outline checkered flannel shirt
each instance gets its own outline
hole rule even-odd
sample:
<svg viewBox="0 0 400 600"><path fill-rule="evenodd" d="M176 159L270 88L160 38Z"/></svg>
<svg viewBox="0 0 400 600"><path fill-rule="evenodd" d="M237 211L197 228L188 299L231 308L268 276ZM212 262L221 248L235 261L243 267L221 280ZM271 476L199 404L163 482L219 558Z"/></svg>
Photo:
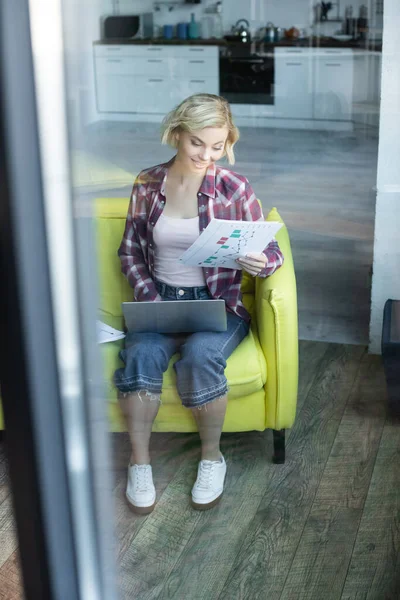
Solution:
<svg viewBox="0 0 400 600"><path fill-rule="evenodd" d="M139 301L150 301L161 300L155 286L154 275L155 246L153 236L154 228L165 206L165 188L168 168L173 163L174 157L171 161L142 171L134 182L122 241L118 251L121 262L121 269L134 291L134 298ZM212 164L208 169L198 193L198 208L200 233L204 231L212 218L231 220L258 221L264 220L261 208L252 188L246 178L226 168ZM241 289L242 271L224 268L208 268L204 269L206 284L213 298L224 299L228 309L248 322L249 316L241 301ZM277 242L274 238L263 251L268 260L266 266L258 276L265 277L273 274L283 263L284 258Z"/></svg>

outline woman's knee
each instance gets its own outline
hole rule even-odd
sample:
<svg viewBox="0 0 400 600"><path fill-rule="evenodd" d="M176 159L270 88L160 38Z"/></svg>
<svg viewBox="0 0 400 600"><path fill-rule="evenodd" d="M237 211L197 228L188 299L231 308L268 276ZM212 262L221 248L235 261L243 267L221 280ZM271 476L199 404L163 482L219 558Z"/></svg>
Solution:
<svg viewBox="0 0 400 600"><path fill-rule="evenodd" d="M226 367L226 361L223 355L220 351L201 342L197 343L186 344L182 347L181 354L181 358L179 362L179 366L189 368L194 371L203 372L209 369L215 370L223 372Z"/></svg>
<svg viewBox="0 0 400 600"><path fill-rule="evenodd" d="M172 349L168 339L164 340L143 333L143 336L137 335L129 338L125 348L119 354L121 360L124 364L124 367L117 369L114 374L114 383L120 392L126 393L130 393L138 391L148 392L152 394L161 393L163 374L168 368L169 360L172 354Z"/></svg>
<svg viewBox="0 0 400 600"><path fill-rule="evenodd" d="M152 365L159 366L163 371L167 368L170 356L166 349L162 345L144 335L142 339L138 336L128 345L121 351L120 356L125 364L132 363L139 365L143 365L147 366Z"/></svg>

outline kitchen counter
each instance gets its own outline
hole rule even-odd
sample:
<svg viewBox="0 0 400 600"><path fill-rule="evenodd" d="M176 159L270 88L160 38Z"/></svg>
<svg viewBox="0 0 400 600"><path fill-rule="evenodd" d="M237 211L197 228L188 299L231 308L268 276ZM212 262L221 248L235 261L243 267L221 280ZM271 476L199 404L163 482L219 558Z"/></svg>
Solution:
<svg viewBox="0 0 400 600"><path fill-rule="evenodd" d="M137 39L119 39L99 40L94 42L94 45L192 45L219 46L229 51L229 49L241 51L245 54L254 54L259 52L264 53L272 50L276 47L324 47L351 48L357 50L382 52L382 42L378 43L370 41L351 40L347 42L341 42L330 37L311 37L295 40L289 39L285 39L279 42L271 43L258 40L248 43L234 42L216 38L208 39L182 40L177 38L169 39L159 38Z"/></svg>
<svg viewBox="0 0 400 600"><path fill-rule="evenodd" d="M226 46L227 44L226 40L214 38L212 39L188 39L184 40L177 38L170 39L160 38L130 39L119 39L115 39L99 40L92 43L95 45L164 45L210 45L214 46L219 45Z"/></svg>

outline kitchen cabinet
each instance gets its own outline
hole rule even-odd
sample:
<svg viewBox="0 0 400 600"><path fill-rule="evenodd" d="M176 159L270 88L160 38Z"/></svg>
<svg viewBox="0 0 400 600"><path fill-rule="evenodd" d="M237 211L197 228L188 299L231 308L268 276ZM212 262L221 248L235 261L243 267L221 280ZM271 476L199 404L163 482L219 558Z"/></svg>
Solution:
<svg viewBox="0 0 400 600"><path fill-rule="evenodd" d="M313 115L314 119L341 121L350 121L352 117L353 87L353 53L351 49L327 49L317 49L314 55L314 106Z"/></svg>
<svg viewBox="0 0 400 600"><path fill-rule="evenodd" d="M313 61L314 49L306 48L275 48L275 118L308 119L313 119Z"/></svg>
<svg viewBox="0 0 400 600"><path fill-rule="evenodd" d="M308 119L338 121L350 121L352 117L353 71L353 53L351 49L322 48L275 48L275 117L298 119Z"/></svg>
<svg viewBox="0 0 400 600"><path fill-rule="evenodd" d="M218 47L143 45L135 45L95 45L94 53L97 105L99 112L132 113L149 113L164 114L189 95L200 92L219 94L219 58Z"/></svg>
<svg viewBox="0 0 400 600"><path fill-rule="evenodd" d="M358 51L354 53L353 97L353 113L352 118L354 122L379 128L380 104L381 72L381 53L372 51Z"/></svg>

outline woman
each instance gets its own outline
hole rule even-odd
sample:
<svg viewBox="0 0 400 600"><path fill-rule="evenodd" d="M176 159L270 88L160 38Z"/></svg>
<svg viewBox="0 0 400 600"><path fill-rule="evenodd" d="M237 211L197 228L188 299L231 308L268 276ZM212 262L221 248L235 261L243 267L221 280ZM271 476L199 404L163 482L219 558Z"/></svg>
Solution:
<svg viewBox="0 0 400 600"><path fill-rule="evenodd" d="M229 164L234 164L233 147L240 135L233 122L229 104L222 97L206 94L197 94L186 99L163 120L162 142L177 149L177 153L169 162L142 171L134 183L123 239L118 252L124 274L133 288L136 301L154 301L223 298L226 304L228 327L225 333L204 332L192 334L183 339L176 336L157 334L128 334L121 357L126 367L116 370L115 383L119 391L119 401L126 418L132 446L126 494L130 507L137 513L144 514L153 511L156 496L150 463L149 444L152 426L159 407L163 376L173 355L180 351L180 358L175 364L178 393L184 406L191 409L199 430L202 448L196 481L192 490L192 507L203 510L213 507L221 499L226 471L226 464L219 445L227 404L227 383L224 373L227 359L248 333L250 317L241 301L240 287L243 269L253 276L265 277L275 272L283 263L283 255L274 239L261 254L252 254L238 260L241 270L184 266L177 260L207 226L212 218L255 221L264 220L261 209L247 178L215 163L226 154Z"/></svg>

